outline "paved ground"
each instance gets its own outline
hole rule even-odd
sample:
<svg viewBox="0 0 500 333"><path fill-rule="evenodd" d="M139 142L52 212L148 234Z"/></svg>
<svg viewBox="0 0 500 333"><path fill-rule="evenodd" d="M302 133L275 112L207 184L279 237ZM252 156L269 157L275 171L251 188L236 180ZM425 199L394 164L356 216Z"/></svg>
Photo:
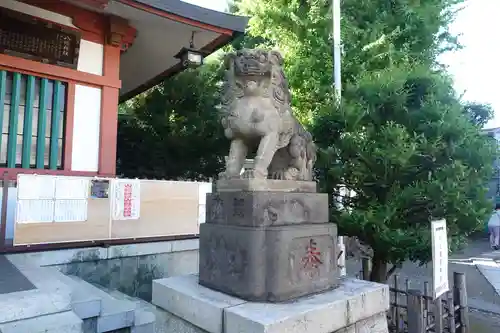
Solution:
<svg viewBox="0 0 500 333"><path fill-rule="evenodd" d="M500 316L498 315L480 311L471 308L470 312L470 328L469 332L474 333L496 333L500 332Z"/></svg>
<svg viewBox="0 0 500 333"><path fill-rule="evenodd" d="M483 253L491 251L487 239L480 239L471 242L463 251L452 256L449 261L450 286L453 278L453 272L462 272L466 274L468 296L470 300L470 305L475 308L470 310L471 332L476 333L496 333L500 332L500 297L495 290L478 269L474 263L474 258L481 258ZM404 264L402 269L398 273L402 279L409 279L411 288L422 289L425 281L432 282L432 264L422 266L409 262ZM354 276L360 272L361 266L359 261L352 260L348 260L347 265L347 269L348 275ZM499 311L498 316L484 310L495 311Z"/></svg>
<svg viewBox="0 0 500 333"><path fill-rule="evenodd" d="M0 294L30 290L35 289L35 286L4 256L0 254Z"/></svg>

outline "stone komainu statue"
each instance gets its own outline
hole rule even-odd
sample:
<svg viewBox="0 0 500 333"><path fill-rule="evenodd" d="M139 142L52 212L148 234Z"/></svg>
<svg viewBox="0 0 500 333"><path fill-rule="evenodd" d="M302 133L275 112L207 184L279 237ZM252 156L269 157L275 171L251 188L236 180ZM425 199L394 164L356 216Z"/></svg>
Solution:
<svg viewBox="0 0 500 333"><path fill-rule="evenodd" d="M279 52L255 49L251 50L243 50L227 55L225 60L226 72L225 90L223 100L221 121L224 128L226 137L231 140L230 150L225 172L220 175L223 179L240 178L240 173L249 150L257 148L253 169L244 172L243 178L268 178L290 180L312 180L312 173L313 165L316 159L316 148L310 133L306 131L293 115L291 107L291 96L286 78L282 67L283 59Z"/></svg>

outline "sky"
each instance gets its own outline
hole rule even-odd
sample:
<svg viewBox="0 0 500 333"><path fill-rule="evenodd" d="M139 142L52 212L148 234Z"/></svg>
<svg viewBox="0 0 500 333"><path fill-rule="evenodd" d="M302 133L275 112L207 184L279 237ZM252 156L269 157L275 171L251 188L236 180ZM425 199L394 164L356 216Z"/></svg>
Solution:
<svg viewBox="0 0 500 333"><path fill-rule="evenodd" d="M183 1L207 8L220 11L224 11L227 7L227 0L181 0Z"/></svg>
<svg viewBox="0 0 500 333"><path fill-rule="evenodd" d="M500 45L497 41L499 37L496 31L500 31L500 20L498 16L500 12L500 0L468 0L464 9L458 15L456 20L451 27L452 34L460 34L460 41L464 46L463 50L443 55L441 61L448 65L449 72L453 75L457 92L464 95L465 100L492 104L496 116L487 124L486 128L500 127ZM227 7L227 0L184 0L184 1L215 10L224 11Z"/></svg>

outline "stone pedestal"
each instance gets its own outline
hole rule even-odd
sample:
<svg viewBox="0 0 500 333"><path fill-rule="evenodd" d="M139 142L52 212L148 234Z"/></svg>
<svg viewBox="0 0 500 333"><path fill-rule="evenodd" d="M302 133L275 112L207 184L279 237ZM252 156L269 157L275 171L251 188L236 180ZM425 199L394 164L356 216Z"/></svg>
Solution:
<svg viewBox="0 0 500 333"><path fill-rule="evenodd" d="M187 331L195 333L284 333L388 333L386 312L389 308L389 293L388 286L370 282L352 279L340 279L338 288L332 290L282 303L255 303L227 295L199 285L197 275L189 275L169 278L153 281L153 304L173 315L176 321L170 320L167 324L168 331L181 331L178 327L184 327L183 332Z"/></svg>
<svg viewBox="0 0 500 333"><path fill-rule="evenodd" d="M167 330L200 333L305 333L388 333L386 312L389 308L389 286L359 280L339 278L337 266L336 225L328 222L328 198L326 194L316 193L316 184L311 182L299 182L238 179L217 184L219 191L208 195L206 223L200 227L200 266L199 275L180 276L153 281L152 303L165 310L169 317Z"/></svg>
<svg viewBox="0 0 500 333"><path fill-rule="evenodd" d="M277 302L286 301L297 297L329 290L336 286L338 278L336 241L337 237L336 225L328 222L329 211L327 194L316 193L316 183L306 182L271 180L252 180L238 179L217 182L217 192L207 195L207 206L206 222L200 228L199 284L247 300Z"/></svg>

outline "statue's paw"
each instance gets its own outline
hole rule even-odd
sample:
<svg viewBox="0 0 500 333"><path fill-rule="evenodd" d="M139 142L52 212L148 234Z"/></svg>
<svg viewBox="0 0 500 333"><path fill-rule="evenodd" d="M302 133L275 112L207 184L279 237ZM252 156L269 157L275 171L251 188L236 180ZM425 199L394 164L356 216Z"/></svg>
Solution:
<svg viewBox="0 0 500 333"><path fill-rule="evenodd" d="M224 180L230 179L232 177L228 177L230 176L225 172L221 172L218 174L218 178Z"/></svg>
<svg viewBox="0 0 500 333"><path fill-rule="evenodd" d="M247 179L263 179L267 178L267 175L263 173L256 170L250 169L249 170L245 170L243 174L242 173L242 178Z"/></svg>
<svg viewBox="0 0 500 333"><path fill-rule="evenodd" d="M246 179L250 179L257 178L253 175L255 174L254 170L245 170L242 175L242 178Z"/></svg>
<svg viewBox="0 0 500 333"><path fill-rule="evenodd" d="M292 168L288 168L284 174L284 177L281 179L290 180L299 180L300 173L298 169L294 167L290 167Z"/></svg>
<svg viewBox="0 0 500 333"><path fill-rule="evenodd" d="M274 179L279 180L283 180L284 178L284 171L282 170L278 171L276 171L272 173L271 178Z"/></svg>

